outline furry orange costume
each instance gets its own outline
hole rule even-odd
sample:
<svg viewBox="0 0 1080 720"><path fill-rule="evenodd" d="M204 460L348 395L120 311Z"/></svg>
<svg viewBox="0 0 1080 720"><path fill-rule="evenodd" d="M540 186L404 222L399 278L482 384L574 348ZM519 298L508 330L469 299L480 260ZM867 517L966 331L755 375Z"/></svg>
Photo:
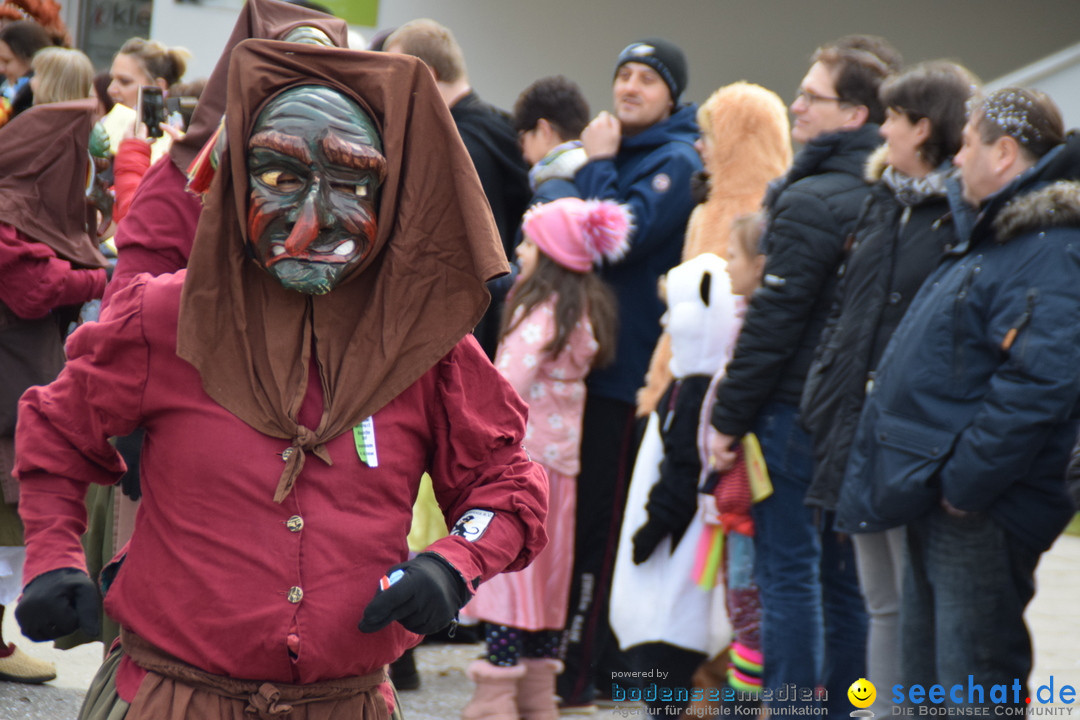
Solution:
<svg viewBox="0 0 1080 720"><path fill-rule="evenodd" d="M760 207L768 182L786 172L793 158L786 105L774 92L752 83L736 82L714 92L699 109L697 117L703 136L713 139L713 148L704 161L710 179L707 199L695 208L688 222L682 255L683 262L706 252L712 252L726 259L731 222L740 215L757 211ZM671 357L669 336L665 333L660 337L652 358L645 385L638 393L638 416L645 416L652 412L672 378L669 363Z"/></svg>

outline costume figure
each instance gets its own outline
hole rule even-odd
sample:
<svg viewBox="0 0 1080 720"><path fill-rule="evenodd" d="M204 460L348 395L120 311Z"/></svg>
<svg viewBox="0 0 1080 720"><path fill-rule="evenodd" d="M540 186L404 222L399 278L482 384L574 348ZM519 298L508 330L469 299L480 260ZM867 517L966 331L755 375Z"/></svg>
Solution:
<svg viewBox="0 0 1080 720"><path fill-rule="evenodd" d="M722 259L712 253L704 253L666 273L668 309L663 322L672 342L670 368L673 378L654 414L650 415L629 489L612 584L611 623L621 647L629 652L636 668L661 667L669 674L655 684L673 690L692 686L691 677L699 664L720 651L729 641L730 629L725 612L723 587L703 589L692 578L699 542L705 530L704 510L699 509L698 487L702 466L697 444L701 408L712 379L728 362L742 321ZM662 700L655 698L647 703L653 713L678 714L686 704L686 698Z"/></svg>
<svg viewBox="0 0 1080 720"><path fill-rule="evenodd" d="M206 198L187 272L137 281L115 296L99 323L80 329L70 341L68 366L57 381L24 397L20 429L28 453L18 461L28 539L27 587L17 612L25 633L40 640L67 632L96 614L96 589L81 570L82 497L89 482L114 483L124 467L106 439L143 425L147 432L141 464L143 497L129 549L105 574L106 610L121 624L121 652L110 658L88 696L81 717L272 718L388 718L396 703L382 669L423 635L446 627L480 582L505 569L523 568L545 544L543 471L522 450L525 406L466 334L484 310L484 281L508 269L481 189L427 70L414 59L252 39L233 50L220 162ZM422 472L429 471L452 532L408 563L405 536Z"/></svg>
<svg viewBox="0 0 1080 720"><path fill-rule="evenodd" d="M463 714L464 720L554 720L559 715L555 700L555 676L563 669L559 657L561 631L566 620L574 542L575 505L586 375L592 367L611 361L615 342L616 324L614 296L593 271L595 263L618 258L627 249L630 226L628 208L611 202L563 198L531 208L523 220L524 239L517 250L521 271L510 298L496 361L499 369L531 406L524 446L546 467L549 484L548 546L531 566L523 571L498 577L479 593L466 612L488 623L486 657L473 663L468 670L477 687Z"/></svg>
<svg viewBox="0 0 1080 720"><path fill-rule="evenodd" d="M225 95L231 51L243 40L252 38L283 39L321 43L346 48L346 22L316 11L278 0L248 0L239 16L221 57L210 76L184 136L171 144L169 151L171 163L156 163L148 169L133 198L129 212L117 228L115 239L118 255L117 267L106 295L106 301L139 272L148 272L157 275L173 272L186 267L191 251L196 225L203 207L196 196L186 191L189 170L199 153L214 136L220 125L225 106Z"/></svg>
<svg viewBox="0 0 1080 720"><path fill-rule="evenodd" d="M0 148L5 159L0 175L0 484L3 488L3 500L0 504L0 620L5 606L15 601L21 588L24 556L22 525L17 514L18 488L11 474L15 458L14 438L18 398L28 387L51 382L64 364L63 341L83 302L102 297L106 282L105 261L87 231L86 192L90 157L87 150L96 107L92 101L72 101L31 108L0 129ZM0 679L40 683L56 677L51 664L31 659L12 645L0 645Z"/></svg>

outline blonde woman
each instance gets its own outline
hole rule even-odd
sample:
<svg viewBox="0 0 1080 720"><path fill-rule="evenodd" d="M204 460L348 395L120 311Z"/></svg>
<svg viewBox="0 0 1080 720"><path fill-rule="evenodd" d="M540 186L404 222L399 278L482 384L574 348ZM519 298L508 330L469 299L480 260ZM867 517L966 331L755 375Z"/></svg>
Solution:
<svg viewBox="0 0 1080 720"><path fill-rule="evenodd" d="M134 109L138 99L140 86L156 86L165 91L180 80L185 71L190 52L183 47L169 47L158 41L134 37L125 42L115 56L110 71L111 81L108 88L109 97L119 105ZM128 118L122 125L122 139L114 150L115 158L114 167L116 203L114 207L114 219L118 222L126 215L136 188L150 165L168 151L172 140L171 134L153 138L153 129L145 127L139 118L130 119L130 115L120 110L121 117Z"/></svg>
<svg viewBox="0 0 1080 720"><path fill-rule="evenodd" d="M30 81L35 105L90 98L94 71L92 63L84 53L75 49L52 47L40 50L34 55L31 65L33 76Z"/></svg>

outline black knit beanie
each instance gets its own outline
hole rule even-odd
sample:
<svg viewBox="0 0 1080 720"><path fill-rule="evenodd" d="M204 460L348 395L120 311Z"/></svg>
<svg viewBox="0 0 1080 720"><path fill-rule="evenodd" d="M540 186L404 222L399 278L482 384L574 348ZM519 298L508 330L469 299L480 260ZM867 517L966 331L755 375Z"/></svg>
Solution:
<svg viewBox="0 0 1080 720"><path fill-rule="evenodd" d="M668 87L674 102L677 103L688 82L688 71L686 59L682 50L675 44L661 38L649 38L632 43L620 52L616 66L616 74L622 65L629 62L636 62L644 64L656 70Z"/></svg>

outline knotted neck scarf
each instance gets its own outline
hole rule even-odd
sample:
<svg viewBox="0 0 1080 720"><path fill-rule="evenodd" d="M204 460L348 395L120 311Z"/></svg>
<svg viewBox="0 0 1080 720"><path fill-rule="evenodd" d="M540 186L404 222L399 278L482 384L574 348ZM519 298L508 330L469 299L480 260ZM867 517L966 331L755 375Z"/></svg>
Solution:
<svg viewBox="0 0 1080 720"><path fill-rule="evenodd" d="M268 436L288 439L291 444L274 499L280 503L293 487L309 452L330 464L324 443L365 420L417 380L473 328L489 302L484 282L508 271L498 234L476 172L427 67L413 57L250 39L239 44L232 54L225 122L227 144L200 219L182 292L177 353L199 371L207 394L246 423ZM246 147L251 129L263 105L287 88L315 83L339 90L365 110L380 129L388 173L380 191L375 242L365 261L328 294L314 297L285 289L246 254L248 194ZM325 405L317 428L307 428L296 422L314 359Z"/></svg>

